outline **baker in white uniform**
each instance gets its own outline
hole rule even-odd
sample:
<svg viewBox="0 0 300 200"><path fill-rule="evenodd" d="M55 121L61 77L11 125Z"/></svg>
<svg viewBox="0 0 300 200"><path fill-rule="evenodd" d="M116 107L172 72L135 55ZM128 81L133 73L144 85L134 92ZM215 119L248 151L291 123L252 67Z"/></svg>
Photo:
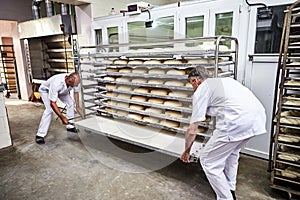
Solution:
<svg viewBox="0 0 300 200"><path fill-rule="evenodd" d="M237 81L231 78L209 78L207 70L199 65L190 72L188 78L194 89L192 114L189 127L186 132L185 137L185 149L180 158L183 162L189 162L190 154L190 150L196 137L199 122L205 120L205 115L216 116L216 127L212 136L200 153L200 162L205 173L212 187L216 194L218 200L227 200L236 199L235 194L238 165L239 153L242 147L254 136L262 134L266 132L265 126L266 120L265 110L260 101L256 98L252 92Z"/></svg>
<svg viewBox="0 0 300 200"><path fill-rule="evenodd" d="M76 128L72 124L68 124L74 122L74 109L76 106L76 111L83 117L83 112L79 104L79 88L78 86L80 82L80 76L74 72L70 74L58 74L51 77L40 85L39 90L41 97L46 108L42 116L38 130L36 136L36 142L39 144L45 144L44 138L47 134L51 122L53 110L61 120L63 124L67 125L67 131L77 132ZM66 116L63 115L56 103L59 98L66 106ZM70 95L70 91L74 88L74 101ZM75 99L75 105L73 104Z"/></svg>

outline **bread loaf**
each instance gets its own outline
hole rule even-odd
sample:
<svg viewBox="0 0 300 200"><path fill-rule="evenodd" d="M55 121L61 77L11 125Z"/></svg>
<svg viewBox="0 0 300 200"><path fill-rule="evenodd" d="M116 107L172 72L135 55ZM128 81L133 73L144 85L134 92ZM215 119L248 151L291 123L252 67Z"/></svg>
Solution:
<svg viewBox="0 0 300 200"><path fill-rule="evenodd" d="M164 100L159 98L150 98L149 97L148 102L156 104L163 104L164 102Z"/></svg>
<svg viewBox="0 0 300 200"><path fill-rule="evenodd" d="M159 108L149 107L150 108L146 108L145 111L146 112L157 114L161 114L163 111L163 110Z"/></svg>
<svg viewBox="0 0 300 200"><path fill-rule="evenodd" d="M142 60L131 60L126 64L143 64L144 61Z"/></svg>
<svg viewBox="0 0 300 200"><path fill-rule="evenodd" d="M135 104L131 104L129 107L130 109L139 110L144 110L144 106Z"/></svg>
<svg viewBox="0 0 300 200"><path fill-rule="evenodd" d="M149 82L147 83L152 84L157 84L161 85L164 84L165 81L162 79L151 79L147 81Z"/></svg>
<svg viewBox="0 0 300 200"><path fill-rule="evenodd" d="M167 95L169 91L168 90L160 89L152 89L151 92L152 94L161 95Z"/></svg>
<svg viewBox="0 0 300 200"><path fill-rule="evenodd" d="M135 87L134 92L144 93L148 93L149 91L149 89L148 88L138 87L140 88L136 88Z"/></svg>
<svg viewBox="0 0 300 200"><path fill-rule="evenodd" d="M117 97L121 99L130 99L131 97L131 95L127 94L118 94L118 96Z"/></svg>
<svg viewBox="0 0 300 200"><path fill-rule="evenodd" d="M114 60L113 63L114 64L127 64L128 62L128 60L122 59L118 60Z"/></svg>
<svg viewBox="0 0 300 200"><path fill-rule="evenodd" d="M169 92L168 96L181 97L183 97L181 98L187 97L191 95L186 91L172 91L170 92Z"/></svg>
<svg viewBox="0 0 300 200"><path fill-rule="evenodd" d="M117 80L115 81L122 82L130 82L130 78L124 77L119 77L115 79Z"/></svg>
<svg viewBox="0 0 300 200"><path fill-rule="evenodd" d="M147 83L147 79L139 78L135 78L137 79L132 79L132 82L135 83Z"/></svg>
<svg viewBox="0 0 300 200"><path fill-rule="evenodd" d="M150 65L155 64L161 64L161 61L160 60L156 60L153 59L149 60L144 61L143 65L144 63L144 65L148 64L152 64Z"/></svg>
<svg viewBox="0 0 300 200"><path fill-rule="evenodd" d="M130 91L133 89L129 86L121 85L120 87L119 85L117 89L119 90L126 91Z"/></svg>
<svg viewBox="0 0 300 200"><path fill-rule="evenodd" d="M145 74L149 71L148 70L147 68L134 68L136 69L132 69L132 73L139 74Z"/></svg>
<svg viewBox="0 0 300 200"><path fill-rule="evenodd" d="M165 70L160 68L152 68L154 69L149 69L148 72L148 74L156 74L160 75L161 74L165 74Z"/></svg>
<svg viewBox="0 0 300 200"><path fill-rule="evenodd" d="M184 63L180 60L172 59L173 60L168 60L164 61L164 64L180 64Z"/></svg>
<svg viewBox="0 0 300 200"><path fill-rule="evenodd" d="M132 95L131 100L140 102L144 102L147 101L147 97L141 96L133 96Z"/></svg>
<svg viewBox="0 0 300 200"><path fill-rule="evenodd" d="M178 101L172 100L166 100L164 103L165 106L177 107L181 107L182 105L182 103Z"/></svg>
<svg viewBox="0 0 300 200"><path fill-rule="evenodd" d="M165 85L172 86L183 86L186 84L182 81L174 80L168 80L170 81L166 81L165 84Z"/></svg>
<svg viewBox="0 0 300 200"><path fill-rule="evenodd" d="M172 70L168 70L166 74L173 75L185 75L185 70L171 69Z"/></svg>
<svg viewBox="0 0 300 200"><path fill-rule="evenodd" d="M160 120L156 118L147 116L144 116L143 119L143 121L151 123L159 123Z"/></svg>
<svg viewBox="0 0 300 200"><path fill-rule="evenodd" d="M192 64L207 64L208 62L208 60L206 59L192 59L187 61L189 62L187 63Z"/></svg>
<svg viewBox="0 0 300 200"><path fill-rule="evenodd" d="M115 77L111 77L107 76L103 78L104 80L111 81L115 81L116 80Z"/></svg>
<svg viewBox="0 0 300 200"><path fill-rule="evenodd" d="M183 116L183 114L181 112L177 111L167 110L165 113L166 116L177 118L182 118Z"/></svg>
<svg viewBox="0 0 300 200"><path fill-rule="evenodd" d="M110 84L106 84L105 87L109 89L116 89L116 85Z"/></svg>
<svg viewBox="0 0 300 200"><path fill-rule="evenodd" d="M142 115L134 113L130 113L129 115L128 113L128 117L132 119L140 121L141 119L142 121Z"/></svg>
<svg viewBox="0 0 300 200"><path fill-rule="evenodd" d="M131 70L133 69L129 68L123 68L119 69L119 72L122 73L131 73Z"/></svg>
<svg viewBox="0 0 300 200"><path fill-rule="evenodd" d="M120 70L116 68L107 68L106 71L109 72L118 72Z"/></svg>
<svg viewBox="0 0 300 200"><path fill-rule="evenodd" d="M180 123L178 122L173 121L169 120L165 120L161 121L161 124L164 126L175 128L179 127Z"/></svg>

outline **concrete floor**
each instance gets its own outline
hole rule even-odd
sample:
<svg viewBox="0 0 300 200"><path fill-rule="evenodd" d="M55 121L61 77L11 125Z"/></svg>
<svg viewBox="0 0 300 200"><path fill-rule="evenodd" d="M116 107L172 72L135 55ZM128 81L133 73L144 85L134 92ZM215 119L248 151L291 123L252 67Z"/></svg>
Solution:
<svg viewBox="0 0 300 200"><path fill-rule="evenodd" d="M180 160L164 155L160 155L155 159L147 160L143 163L115 154L111 149L106 149L105 144L108 140L101 135L96 141L93 137L94 144L99 144L99 149L91 149L84 144L80 136L67 133L61 122L53 117L45 145L39 145L34 142L35 134L39 124L40 118L44 109L43 105L10 98L6 99L6 103L13 142L13 146L0 150L0 200L8 199L12 200L59 199L90 199L139 200L162 199L173 200L180 199L191 200L195 199L208 200L216 198L203 172L198 164L184 164ZM267 161L248 156L242 154L240 161L237 190L237 199L253 199L257 200L286 199L288 194L270 188L270 175L267 171ZM148 154L147 150L113 140L109 140L117 146L127 151L143 153ZM166 161L170 164L155 170L150 169L154 162L160 163Z"/></svg>

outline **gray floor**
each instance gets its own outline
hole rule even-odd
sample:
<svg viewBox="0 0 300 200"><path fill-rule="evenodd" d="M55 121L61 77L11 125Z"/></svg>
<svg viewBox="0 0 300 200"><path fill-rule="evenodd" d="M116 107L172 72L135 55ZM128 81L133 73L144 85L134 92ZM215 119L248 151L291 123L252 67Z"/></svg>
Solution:
<svg viewBox="0 0 300 200"><path fill-rule="evenodd" d="M205 200L216 199L203 172L198 164L184 164L180 160L164 155L159 154L154 158L148 159L147 154L152 154L149 151L99 136L92 135L88 138L93 141L92 145L87 145L85 137L67 133L61 122L53 117L45 145L35 145L34 138L43 110L43 105L10 98L6 99L6 103L13 142L13 146L0 150L0 199L23 199L73 199L134 199L138 200L151 199L166 199L170 200L183 199L187 200L200 199ZM267 161L243 155L240 159L240 164L238 178L237 195L238 199L285 199L287 194L270 188L270 175L267 171ZM116 147L133 155L140 154L145 155L143 159L124 156L114 152L113 148L107 148L108 142Z"/></svg>

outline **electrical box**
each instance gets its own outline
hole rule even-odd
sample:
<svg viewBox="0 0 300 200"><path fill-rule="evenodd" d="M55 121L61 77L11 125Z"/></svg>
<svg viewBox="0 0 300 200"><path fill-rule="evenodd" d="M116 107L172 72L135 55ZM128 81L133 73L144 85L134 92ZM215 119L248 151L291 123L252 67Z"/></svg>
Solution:
<svg viewBox="0 0 300 200"><path fill-rule="evenodd" d="M151 5L150 3L144 2L134 2L136 3L127 4L127 12L129 15L140 14L142 11L142 9L146 9L150 7Z"/></svg>

